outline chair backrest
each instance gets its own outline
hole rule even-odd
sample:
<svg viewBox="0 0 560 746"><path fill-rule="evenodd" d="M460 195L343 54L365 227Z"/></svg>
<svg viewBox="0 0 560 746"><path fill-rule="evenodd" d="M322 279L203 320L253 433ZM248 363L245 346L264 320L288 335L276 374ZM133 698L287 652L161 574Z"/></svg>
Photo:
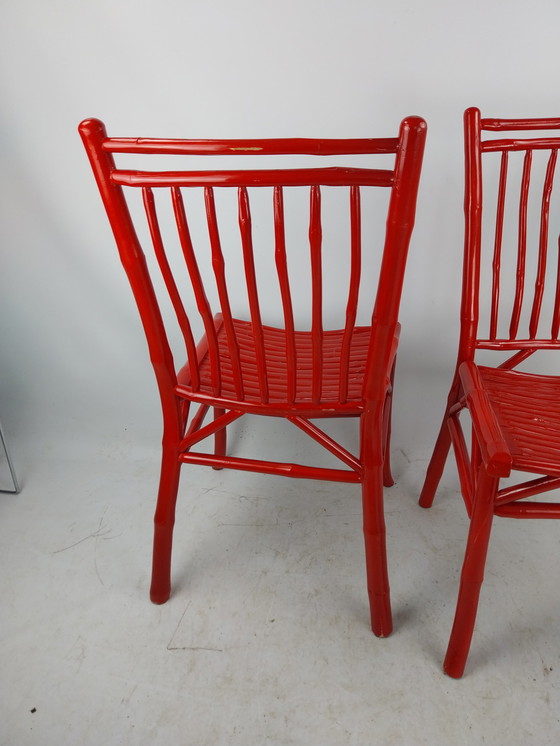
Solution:
<svg viewBox="0 0 560 746"><path fill-rule="evenodd" d="M477 107L465 111L465 215L466 221L462 308L461 358L471 360L476 349L511 350L516 354L501 367L512 367L540 348L560 349L559 333L560 329L560 198L555 183L555 174L560 144L560 119L483 119Z"/></svg>
<svg viewBox="0 0 560 746"><path fill-rule="evenodd" d="M308 193L308 246L298 246L300 264L308 252L310 286L304 292L310 299L310 324L313 340L312 361L314 398L319 401L322 389L323 349L323 237L321 205L325 187L345 187L349 194L349 235L341 248L350 256L340 356L340 398L343 402L360 286L362 251L360 197L361 187L386 187L390 194L383 252L374 312L376 357L389 356L398 313L407 251L413 224L426 127L422 119L413 116L402 122L398 137L379 139L337 139L197 140L108 138L103 123L95 119L84 120L79 127L141 316L161 392L175 386L177 374L155 284L163 280L184 340L192 387L196 391L199 382L194 313L196 307L207 338L214 393L218 398L222 387L215 318L225 327L237 400L244 398L238 348L232 322L232 276L243 268L247 320L251 320L261 399L267 403L267 371L264 352L262 305L269 293L280 293L288 380L288 399L295 400L297 369L293 296L294 268L289 268L285 211L288 190ZM347 165L322 168L299 167L232 170L222 168L222 162L240 156L361 156L395 156L392 168L359 168ZM232 240L219 213L222 192L236 196L238 257L226 259L225 245ZM257 190L269 192L270 236L257 244L251 209ZM274 257L276 288L257 282L259 258L265 252ZM114 157L117 153L120 160L150 157L158 170L133 170L117 167ZM189 277L192 302L185 303L183 295L186 277L179 277L169 249L173 242ZM192 164L200 156L217 157L218 169L193 170ZM180 170L160 169L162 159L151 156L182 156ZM195 246L197 231L192 225L203 214L206 247ZM151 277L142 244L155 256L160 278ZM131 193L142 194L143 214L131 205ZM198 210L188 209L194 191L202 199ZM376 366L371 366L370 387L375 387ZM373 303L372 278L364 278ZM206 262L212 266L207 272L202 265Z"/></svg>

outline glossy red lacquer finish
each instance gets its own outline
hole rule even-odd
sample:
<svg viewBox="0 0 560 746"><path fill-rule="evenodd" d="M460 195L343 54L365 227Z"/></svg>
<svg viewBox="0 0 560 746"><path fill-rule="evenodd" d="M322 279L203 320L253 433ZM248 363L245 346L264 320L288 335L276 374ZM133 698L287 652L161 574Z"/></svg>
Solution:
<svg viewBox="0 0 560 746"><path fill-rule="evenodd" d="M424 120L412 116L402 122L398 137L381 139L327 140L300 139L220 141L108 138L103 123L94 119L85 120L79 127L143 323L162 401L164 425L162 467L156 512L151 599L161 604L170 596L170 563L175 507L181 464L188 463L362 484L367 571L373 632L382 637L392 630L386 560L382 484L393 484L389 464L390 415L394 365L399 331L398 312L407 252L413 225L426 129ZM229 456L226 450L226 426L246 413L284 417L341 460L341 468L334 469ZM322 189L325 185L348 191L350 278L345 291L345 312L339 329L324 329L323 311L330 298L323 297L322 266ZM360 190L363 185L389 188L390 194L382 262L377 290L366 284L374 310L371 325L357 328L356 319L362 259ZM394 154L392 169L345 167L230 170L190 170L192 156L289 155L321 156ZM309 205L309 244L301 246L301 262L307 253L311 280L308 292L311 308L309 331L297 329L294 319L294 288L289 278L284 196L294 186ZM273 250L284 324L279 329L263 324L261 306L266 287L259 287L255 260L264 249L255 243L250 188L267 189L273 216L270 244ZM218 191L225 188L237 190L239 254L236 263L245 270L246 310L241 319L234 317L223 243L230 239L219 230ZM185 342L185 363L175 367L166 326L140 240L140 229L127 202L127 193L140 191L143 204L142 230L166 288ZM200 247L193 246L187 191L202 190L213 279L211 288L218 307L213 309L200 266ZM187 169L176 171L142 171L117 168L112 154L145 155L169 154L189 157ZM310 420L327 417L354 417L360 420L360 452L355 456ZM165 200L186 271L180 278L174 274L158 209ZM210 436L214 437L214 454L191 449ZM191 286L194 302L184 304L181 291L185 282ZM205 333L197 344L193 331L197 313ZM212 422L203 424L208 408L215 410ZM198 410L190 417L193 403Z"/></svg>
<svg viewBox="0 0 560 746"><path fill-rule="evenodd" d="M560 518L560 504L526 500L536 495L560 487L560 377L513 370L539 350L560 350L560 267L558 247L557 198L553 188L560 136L542 136L540 131L560 129L560 119L482 119L478 108L465 111L465 147L466 169L465 209L466 223L460 339L457 367L444 418L419 503L426 508L432 504L451 444L455 453L462 492L471 521L456 613L444 667L449 676L458 678L463 674L472 637L493 517ZM468 450L459 419L460 412L467 409L472 423L472 447ZM500 488L500 481L514 472L527 472L539 475L530 480ZM500 359L492 366L477 363L482 351L494 351ZM525 131L523 138L512 134L484 137L485 131L503 133Z"/></svg>

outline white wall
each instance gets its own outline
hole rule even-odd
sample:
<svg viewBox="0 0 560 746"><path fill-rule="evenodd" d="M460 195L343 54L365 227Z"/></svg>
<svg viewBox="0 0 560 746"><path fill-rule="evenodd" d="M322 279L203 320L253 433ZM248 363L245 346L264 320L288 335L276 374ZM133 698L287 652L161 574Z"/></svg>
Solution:
<svg viewBox="0 0 560 746"><path fill-rule="evenodd" d="M428 418L425 442L410 445L427 451L431 447L444 391L426 396L435 375L447 376L455 354L462 231L462 111L475 104L488 116L560 115L558 34L560 6L556 0L470 0L464 3L439 0L339 0L99 0L94 4L76 0L20 0L3 4L0 31L0 86L2 121L0 137L1 229L0 298L0 413L6 430L18 441L18 460L33 468L28 442L74 443L129 428L137 439L159 421L156 393L137 316L76 129L79 120L91 115L104 119L111 135L237 137L264 136L377 136L394 134L403 115L420 114L429 122L428 144L402 313L404 332L401 349L402 400L412 407L420 392L419 412Z"/></svg>

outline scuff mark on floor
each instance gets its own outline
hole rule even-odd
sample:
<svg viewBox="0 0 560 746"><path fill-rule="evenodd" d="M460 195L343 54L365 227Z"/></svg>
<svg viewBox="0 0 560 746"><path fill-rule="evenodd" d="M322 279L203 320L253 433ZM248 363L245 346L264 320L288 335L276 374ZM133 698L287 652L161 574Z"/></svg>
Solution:
<svg viewBox="0 0 560 746"><path fill-rule="evenodd" d="M107 507L106 507L100 519L98 527L95 531L72 544L52 552L53 555L69 550L92 538L98 539L99 538L115 538L107 536L111 530L103 525L103 520L108 509Z"/></svg>

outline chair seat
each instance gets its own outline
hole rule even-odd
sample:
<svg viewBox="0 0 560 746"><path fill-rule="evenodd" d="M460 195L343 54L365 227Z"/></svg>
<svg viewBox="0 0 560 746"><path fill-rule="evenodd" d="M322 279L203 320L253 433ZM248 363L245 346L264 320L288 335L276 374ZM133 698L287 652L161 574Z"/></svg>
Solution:
<svg viewBox="0 0 560 746"><path fill-rule="evenodd" d="M480 376L513 459L513 469L560 476L560 377L538 375L510 370L490 368L479 366Z"/></svg>
<svg viewBox="0 0 560 746"><path fill-rule="evenodd" d="M285 329L262 326L263 333L268 389L268 403L275 405L288 402L288 370ZM261 404L263 400L260 392L255 343L252 322L232 319L238 345L244 396L243 401ZM341 354L344 330L330 330L323 333L323 366L321 398L317 408L334 407L340 403L340 376ZM356 414L363 410L363 383L371 331L370 327L357 327L353 330L350 348L345 413L348 414L348 406L355 403ZM312 404L312 333L308 331L295 331L296 359L296 382L295 401L300 404ZM225 328L223 325L218 332L218 344L220 359L221 387L221 397L235 402L240 399L237 395ZM200 391L205 394L213 394L209 354L206 355L200 364ZM185 385L181 385L181 392L184 396ZM192 399L197 399L194 391Z"/></svg>

